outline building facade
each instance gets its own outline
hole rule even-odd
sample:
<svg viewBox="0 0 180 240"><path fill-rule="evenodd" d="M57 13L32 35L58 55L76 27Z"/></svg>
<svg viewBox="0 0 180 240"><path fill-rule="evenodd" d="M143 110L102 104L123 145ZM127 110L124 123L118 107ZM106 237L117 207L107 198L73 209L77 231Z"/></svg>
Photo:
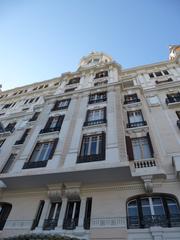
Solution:
<svg viewBox="0 0 180 240"><path fill-rule="evenodd" d="M85 239L100 240L112 239L145 240L171 240L180 239L180 108L180 46L170 46L170 60L129 69L124 69L109 56L103 53L93 52L87 56L82 58L76 72L67 72L56 78L6 91L0 93L0 231L0 238L32 233L37 234L44 233L57 234Z"/></svg>

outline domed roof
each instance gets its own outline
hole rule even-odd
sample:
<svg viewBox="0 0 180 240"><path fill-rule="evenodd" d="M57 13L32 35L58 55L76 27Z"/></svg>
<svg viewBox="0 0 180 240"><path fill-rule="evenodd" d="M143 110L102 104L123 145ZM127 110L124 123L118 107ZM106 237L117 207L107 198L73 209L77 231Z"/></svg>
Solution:
<svg viewBox="0 0 180 240"><path fill-rule="evenodd" d="M96 65L104 64L107 63L112 62L112 58L106 54L102 52L96 52L95 51L91 52L89 55L82 57L82 59L80 61L79 67L81 68L82 66L82 68L89 67Z"/></svg>

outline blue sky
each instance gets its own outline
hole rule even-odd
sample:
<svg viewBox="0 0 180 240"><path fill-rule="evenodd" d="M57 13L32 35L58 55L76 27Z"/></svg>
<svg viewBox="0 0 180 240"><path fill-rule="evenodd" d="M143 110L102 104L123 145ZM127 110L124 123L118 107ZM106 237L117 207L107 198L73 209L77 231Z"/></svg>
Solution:
<svg viewBox="0 0 180 240"><path fill-rule="evenodd" d="M168 58L168 45L180 43L180 0L78 0L0 0L0 82L4 90L60 76L62 72L75 71L81 57L93 51L102 51L110 55L125 68L127 68L167 60Z"/></svg>

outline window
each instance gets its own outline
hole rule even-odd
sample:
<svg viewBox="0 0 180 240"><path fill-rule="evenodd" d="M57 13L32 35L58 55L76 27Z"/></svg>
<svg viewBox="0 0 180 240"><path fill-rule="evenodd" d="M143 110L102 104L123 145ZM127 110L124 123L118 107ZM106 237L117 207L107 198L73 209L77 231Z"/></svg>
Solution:
<svg viewBox="0 0 180 240"><path fill-rule="evenodd" d="M160 103L158 96L152 96L147 98L149 105L159 105Z"/></svg>
<svg viewBox="0 0 180 240"><path fill-rule="evenodd" d="M172 78L168 78L168 79L158 81L157 79L155 82L156 84L160 84L168 82L172 82L174 80Z"/></svg>
<svg viewBox="0 0 180 240"><path fill-rule="evenodd" d="M41 85L41 87L40 85L38 89L42 89L44 86L45 85Z"/></svg>
<svg viewBox="0 0 180 240"><path fill-rule="evenodd" d="M166 100L165 100L167 105L173 103L180 102L180 92L176 92L178 93L167 94L167 96Z"/></svg>
<svg viewBox="0 0 180 240"><path fill-rule="evenodd" d="M70 79L67 85L76 84L80 82L80 77L75 77L77 78Z"/></svg>
<svg viewBox="0 0 180 240"><path fill-rule="evenodd" d="M43 227L43 230L51 230L55 229L55 228L57 225L58 221L61 208L62 203L60 202L52 202L51 205L49 212L48 218L46 219L45 219Z"/></svg>
<svg viewBox="0 0 180 240"><path fill-rule="evenodd" d="M35 98L33 98L29 100L29 103L32 103L33 102Z"/></svg>
<svg viewBox="0 0 180 240"><path fill-rule="evenodd" d="M2 109L6 109L11 107L12 103L8 104L5 104Z"/></svg>
<svg viewBox="0 0 180 240"><path fill-rule="evenodd" d="M87 113L86 120L84 124L84 126L86 126L98 124L105 123L106 121L106 107L103 108L94 110L88 110Z"/></svg>
<svg viewBox="0 0 180 240"><path fill-rule="evenodd" d="M41 112L35 112L31 119L30 118L29 122L34 121L36 121L37 120L40 113Z"/></svg>
<svg viewBox="0 0 180 240"><path fill-rule="evenodd" d="M5 131L8 131L13 132L15 129L16 122L12 122L14 123L10 123L6 126Z"/></svg>
<svg viewBox="0 0 180 240"><path fill-rule="evenodd" d="M147 125L146 121L144 121L143 116L141 110L136 110L138 111L129 111L127 112L128 120L127 128L139 127L142 126Z"/></svg>
<svg viewBox="0 0 180 240"><path fill-rule="evenodd" d="M26 129L20 140L16 141L15 144L16 145L23 144L25 141L30 131L30 129Z"/></svg>
<svg viewBox="0 0 180 240"><path fill-rule="evenodd" d="M0 149L4 143L6 139L0 139Z"/></svg>
<svg viewBox="0 0 180 240"><path fill-rule="evenodd" d="M136 160L152 158L151 150L149 144L147 137L142 137L140 138L133 138L132 141L133 152L134 156L134 160Z"/></svg>
<svg viewBox="0 0 180 240"><path fill-rule="evenodd" d="M169 75L169 72L166 70L161 70L163 71L159 71L152 73L154 72L149 73L149 77L151 78L158 77L166 75Z"/></svg>
<svg viewBox="0 0 180 240"><path fill-rule="evenodd" d="M64 117L64 115L59 115L61 116L50 117L47 122L44 129L41 130L40 133L45 133L49 132L60 131L63 121Z"/></svg>
<svg viewBox="0 0 180 240"><path fill-rule="evenodd" d="M92 202L92 198L87 198L86 203L85 213L84 222L84 229L90 229L91 214Z"/></svg>
<svg viewBox="0 0 180 240"><path fill-rule="evenodd" d="M8 203L3 203L5 202L1 203L0 204L0 210L1 208L0 215L0 230L3 230L5 224L11 211L12 207L12 205Z"/></svg>
<svg viewBox="0 0 180 240"><path fill-rule="evenodd" d="M33 230L38 226L42 212L45 202L44 200L40 200L40 201L37 211L36 216L34 220L32 225L31 230Z"/></svg>
<svg viewBox="0 0 180 240"><path fill-rule="evenodd" d="M52 111L65 109L68 108L68 107L70 103L71 99L63 99L65 100L57 101L56 102L53 108L52 107Z"/></svg>
<svg viewBox="0 0 180 240"><path fill-rule="evenodd" d="M107 77L108 75L108 71L102 71L98 73L96 73L95 78L95 79L100 78Z"/></svg>
<svg viewBox="0 0 180 240"><path fill-rule="evenodd" d="M71 230L75 229L78 224L79 215L80 211L80 206L81 202L80 200L72 201L74 200L70 201L70 199L67 204L65 216L63 225L63 229Z"/></svg>
<svg viewBox="0 0 180 240"><path fill-rule="evenodd" d="M28 168L32 168L45 167L47 165L47 161L50 159L52 159L54 152L55 151L58 140L59 139L55 139L55 140L47 142L38 142L35 147L28 162L25 163L23 167L23 169Z"/></svg>
<svg viewBox="0 0 180 240"><path fill-rule="evenodd" d="M8 159L1 172L2 173L7 173L10 169L14 163L17 155L18 154L12 153Z"/></svg>
<svg viewBox="0 0 180 240"><path fill-rule="evenodd" d="M176 113L179 120L180 118L180 111L176 111Z"/></svg>
<svg viewBox="0 0 180 240"><path fill-rule="evenodd" d="M77 87L73 88L64 89L66 90L64 91L65 93L68 92L74 91L76 88Z"/></svg>
<svg viewBox="0 0 180 240"><path fill-rule="evenodd" d="M139 100L138 97L136 93L135 94L125 95L124 97L125 99L124 104L128 104L133 103L140 102L140 98Z"/></svg>
<svg viewBox="0 0 180 240"><path fill-rule="evenodd" d="M161 194L163 195L154 194L150 196L139 196L132 200L128 201L127 205L128 227L129 228L148 228L152 226L171 227L175 227L180 226L180 211L179 206L176 200L173 196L169 195Z"/></svg>
<svg viewBox="0 0 180 240"><path fill-rule="evenodd" d="M80 151L80 155L78 156L77 163L89 162L94 161L98 161L105 160L105 134L103 131L101 134L89 135L84 135L82 141L81 149Z"/></svg>
<svg viewBox="0 0 180 240"><path fill-rule="evenodd" d="M89 102L87 103L91 104L105 101L107 100L107 96L106 92L100 92L102 93L97 93L89 95Z"/></svg>
<svg viewBox="0 0 180 240"><path fill-rule="evenodd" d="M139 160L144 159L153 158L154 154L153 148L152 145L150 138L149 133L147 133L147 136L138 138L133 138L131 139L130 137L126 136L126 144L128 156L130 161L133 160Z"/></svg>

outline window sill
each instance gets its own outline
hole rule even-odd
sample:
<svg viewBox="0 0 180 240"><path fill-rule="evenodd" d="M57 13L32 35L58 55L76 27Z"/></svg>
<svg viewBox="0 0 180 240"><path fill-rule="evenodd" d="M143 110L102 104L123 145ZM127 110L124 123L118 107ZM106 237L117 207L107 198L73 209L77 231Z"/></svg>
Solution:
<svg viewBox="0 0 180 240"><path fill-rule="evenodd" d="M134 132L138 132L144 130L144 129L148 129L149 128L148 125L144 125L142 126L135 127L127 128L126 127L126 131L129 133Z"/></svg>

